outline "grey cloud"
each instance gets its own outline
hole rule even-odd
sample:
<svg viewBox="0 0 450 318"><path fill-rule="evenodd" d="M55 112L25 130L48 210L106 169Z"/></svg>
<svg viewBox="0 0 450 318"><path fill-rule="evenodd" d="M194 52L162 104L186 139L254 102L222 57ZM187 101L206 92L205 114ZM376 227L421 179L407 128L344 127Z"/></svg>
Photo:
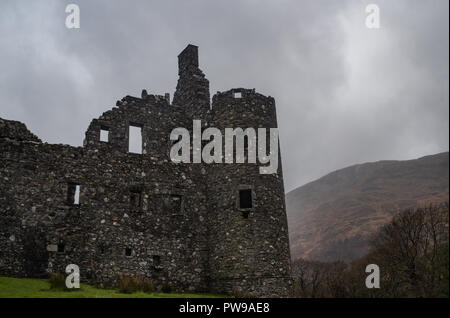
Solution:
<svg viewBox="0 0 450 318"><path fill-rule="evenodd" d="M200 46L200 65L210 82L212 93L234 87L248 87L275 98L277 102L286 190L290 190L333 170L357 163L385 159L406 159L448 150L448 101L448 2L407 0L376 1L381 11L381 30L367 30L364 25L366 1L349 0L345 1L322 0L240 1L144 1L80 0L71 2L79 4L81 11L81 29L69 30L64 27L66 1L4 1L0 2L0 117L24 121L31 130L47 142L81 145L84 133L91 119L97 117L125 95L139 95L142 88L155 93L174 92L177 79L177 55L189 42Z"/></svg>

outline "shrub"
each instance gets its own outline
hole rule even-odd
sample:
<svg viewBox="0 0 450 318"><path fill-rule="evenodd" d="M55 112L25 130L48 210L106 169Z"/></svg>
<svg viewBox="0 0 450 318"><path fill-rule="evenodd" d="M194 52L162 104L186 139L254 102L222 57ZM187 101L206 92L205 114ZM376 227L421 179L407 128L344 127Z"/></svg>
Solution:
<svg viewBox="0 0 450 318"><path fill-rule="evenodd" d="M119 292L128 294L133 293L139 290L140 286L140 280L139 278L122 275L120 278L119 287Z"/></svg>
<svg viewBox="0 0 450 318"><path fill-rule="evenodd" d="M232 296L235 298L253 298L253 295L249 292L237 289L234 289L232 293Z"/></svg>
<svg viewBox="0 0 450 318"><path fill-rule="evenodd" d="M50 285L50 289L55 290L68 290L65 283L65 277L64 275L59 273L54 273L56 274L51 274L49 279Z"/></svg>
<svg viewBox="0 0 450 318"><path fill-rule="evenodd" d="M153 284L152 280L148 279L146 279L142 281L142 283L141 288L143 292L148 293L153 293L155 290L154 284Z"/></svg>
<svg viewBox="0 0 450 318"><path fill-rule="evenodd" d="M172 287L170 283L167 282L163 284L161 291L164 293L171 293L172 291Z"/></svg>

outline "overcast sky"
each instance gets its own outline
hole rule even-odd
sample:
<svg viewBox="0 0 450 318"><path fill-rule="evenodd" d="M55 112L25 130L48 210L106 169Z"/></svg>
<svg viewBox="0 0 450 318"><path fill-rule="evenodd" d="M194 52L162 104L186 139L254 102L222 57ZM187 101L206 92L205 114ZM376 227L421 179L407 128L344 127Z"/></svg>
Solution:
<svg viewBox="0 0 450 318"><path fill-rule="evenodd" d="M358 163L388 159L410 159L449 150L449 2L445 0L392 0L384 1L290 0L192 1L34 0L0 0L0 117L22 121L45 142L81 146L89 122L114 106L116 101L126 95L139 96L143 88L154 94L174 93L177 81L177 55L189 42L199 46L200 66L210 81L210 94L236 87L253 88L276 99L286 192L335 170ZM81 10L81 28L68 30L65 26L65 6L70 3L77 3ZM381 29L367 29L365 8L368 3L375 3L380 7Z"/></svg>

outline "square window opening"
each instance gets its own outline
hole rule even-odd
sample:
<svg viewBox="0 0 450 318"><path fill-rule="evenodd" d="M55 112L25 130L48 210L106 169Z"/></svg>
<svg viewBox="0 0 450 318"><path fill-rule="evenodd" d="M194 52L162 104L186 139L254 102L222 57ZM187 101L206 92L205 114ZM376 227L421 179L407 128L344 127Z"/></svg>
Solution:
<svg viewBox="0 0 450 318"><path fill-rule="evenodd" d="M105 142L108 143L109 141L109 128L103 127L100 130L100 140L101 142Z"/></svg>
<svg viewBox="0 0 450 318"><path fill-rule="evenodd" d="M152 256L153 264L156 268L157 267L161 266L161 257L158 255L154 255Z"/></svg>
<svg viewBox="0 0 450 318"><path fill-rule="evenodd" d="M125 256L131 256L132 254L132 249L130 248L125 248Z"/></svg>
<svg viewBox="0 0 450 318"><path fill-rule="evenodd" d="M64 253L65 249L65 244L63 242L59 242L61 243L58 243L57 248L57 252L60 253Z"/></svg>
<svg viewBox="0 0 450 318"><path fill-rule="evenodd" d="M242 98L242 93L240 92L234 92L234 98L239 99L237 98Z"/></svg>
<svg viewBox="0 0 450 318"><path fill-rule="evenodd" d="M244 190L239 190L239 205L240 209L251 209L253 208L252 195L252 190L250 189L242 189Z"/></svg>
<svg viewBox="0 0 450 318"><path fill-rule="evenodd" d="M143 152L142 128L141 126L131 125L129 127L129 152L131 153L142 154Z"/></svg>

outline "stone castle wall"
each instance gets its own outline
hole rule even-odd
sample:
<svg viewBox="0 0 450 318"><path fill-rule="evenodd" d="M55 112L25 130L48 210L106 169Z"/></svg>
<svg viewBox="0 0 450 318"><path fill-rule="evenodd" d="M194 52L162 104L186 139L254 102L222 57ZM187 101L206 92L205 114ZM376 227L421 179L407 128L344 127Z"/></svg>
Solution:
<svg viewBox="0 0 450 318"><path fill-rule="evenodd" d="M270 175L259 174L259 164L238 164L172 163L168 154L173 143L169 140L170 132L177 127L187 127L192 132L192 119L202 119L203 128L215 127L224 132L225 127L277 127L275 100L247 89L237 89L215 94L210 108L209 83L199 68L197 47L190 45L179 56L179 80L172 105L168 96L150 95L143 91L141 98L127 96L89 125L83 147L44 144L21 123L0 119L0 275L35 277L64 271L66 264L79 265L82 281L105 285L117 285L120 275L140 276L152 279L158 288L169 282L178 291L211 291L219 293L231 293L237 290L249 292L257 296L288 296L290 287L290 259L282 173L280 159L278 173ZM140 127L142 132L142 154L128 153L130 125ZM239 208L239 191L249 189L252 194L252 208ZM76 186L80 187L79 205L71 201ZM100 130L108 130L108 142L100 141Z"/></svg>

